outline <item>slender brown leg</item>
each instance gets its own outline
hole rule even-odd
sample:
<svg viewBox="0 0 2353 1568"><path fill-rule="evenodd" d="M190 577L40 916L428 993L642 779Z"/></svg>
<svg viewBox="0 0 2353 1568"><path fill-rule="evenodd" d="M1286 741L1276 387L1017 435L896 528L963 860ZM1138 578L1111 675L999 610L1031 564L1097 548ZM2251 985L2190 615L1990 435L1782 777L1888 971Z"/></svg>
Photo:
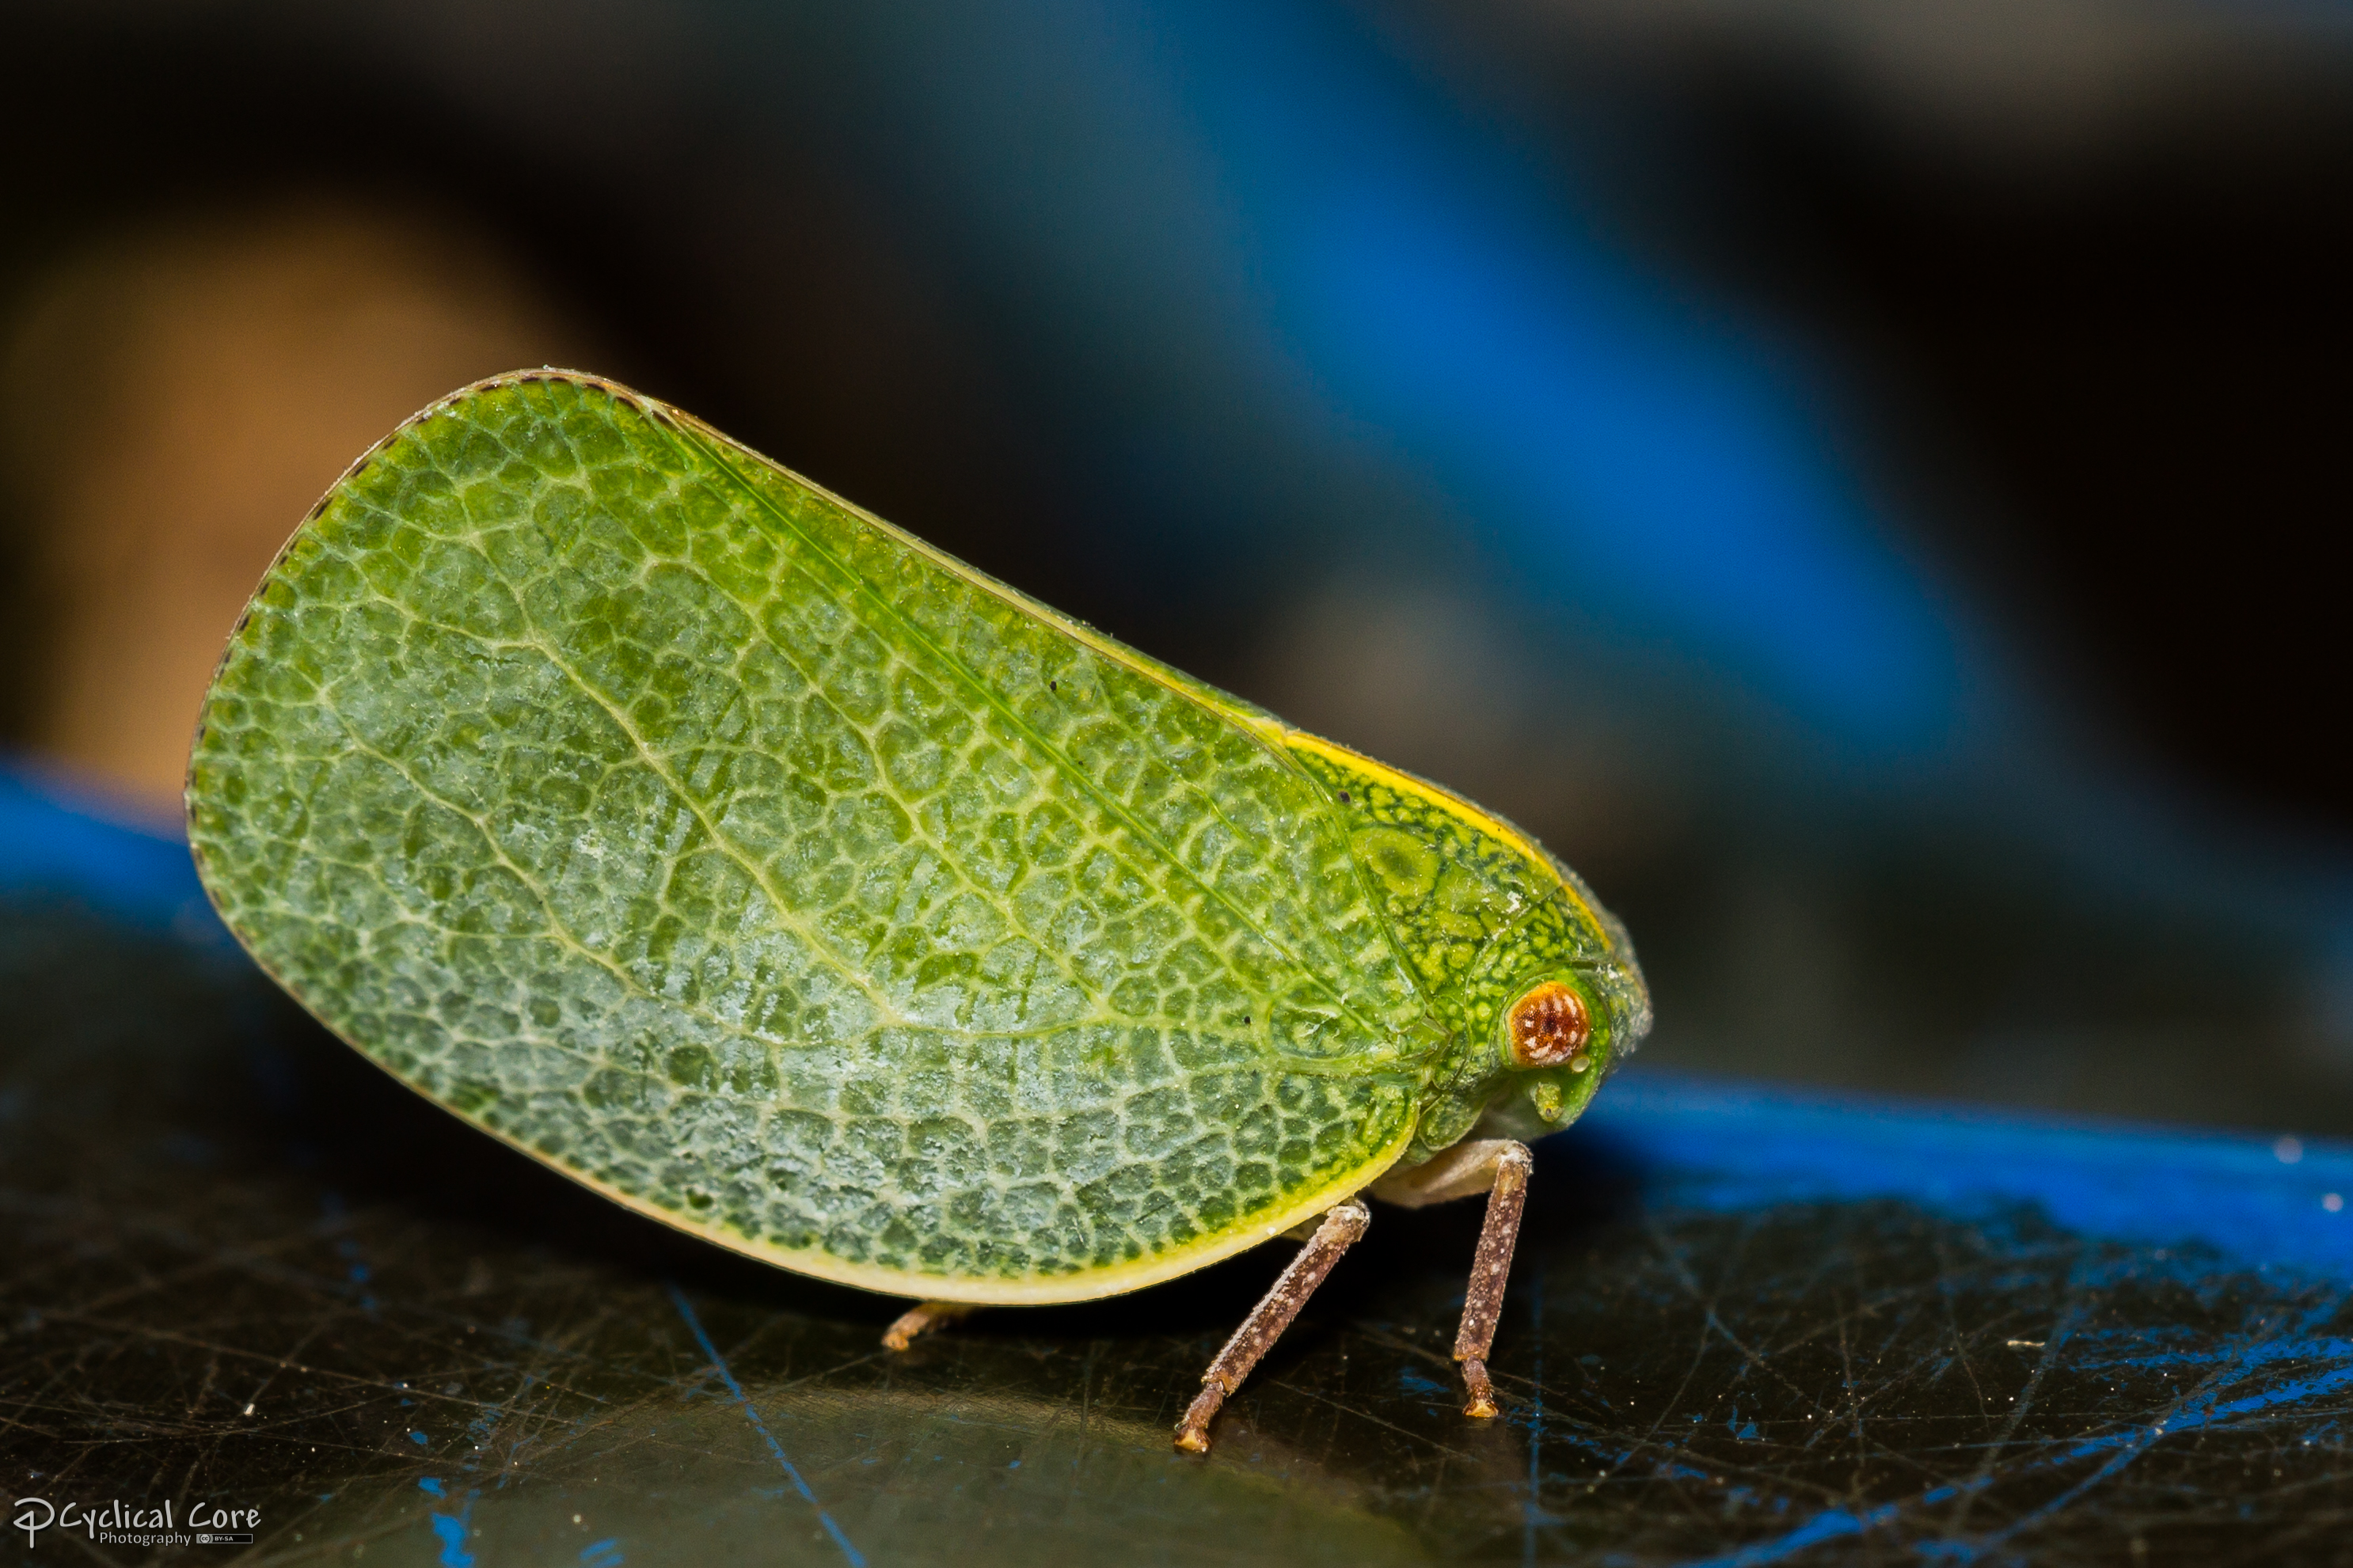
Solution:
<svg viewBox="0 0 2353 1568"><path fill-rule="evenodd" d="M917 1336L963 1319L978 1310L976 1304L936 1301L924 1301L909 1310L891 1324L881 1341L886 1349L903 1352Z"/></svg>
<svg viewBox="0 0 2353 1568"><path fill-rule="evenodd" d="M1361 1200L1352 1198L1329 1211L1312 1237L1227 1342L1203 1376L1203 1386L1176 1432L1175 1446L1183 1452L1204 1453L1210 1447L1207 1426L1221 1406L1294 1319L1347 1248L1366 1233L1370 1214Z"/></svg>
<svg viewBox="0 0 2353 1568"><path fill-rule="evenodd" d="M1475 1418L1491 1418L1499 1414L1485 1363L1499 1319L1533 1163L1529 1150L1514 1142L1499 1151L1482 1227L1468 1284L1465 1307L1453 1354L1461 1366L1469 1398L1464 1414Z"/></svg>

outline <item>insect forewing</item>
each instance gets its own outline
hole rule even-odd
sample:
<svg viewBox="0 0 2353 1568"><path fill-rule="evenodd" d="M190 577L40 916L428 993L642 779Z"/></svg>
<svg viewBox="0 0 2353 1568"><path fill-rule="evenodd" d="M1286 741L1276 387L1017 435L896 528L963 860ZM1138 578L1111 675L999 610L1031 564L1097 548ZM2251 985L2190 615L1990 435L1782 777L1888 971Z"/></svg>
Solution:
<svg viewBox="0 0 2353 1568"><path fill-rule="evenodd" d="M189 826L207 888L252 953L331 1028L429 1097L617 1199L787 1267L881 1289L981 1301L1082 1299L1176 1274L1298 1222L1377 1174L1411 1133L1422 1016L1317 785L1268 738L1269 721L1069 622L651 400L592 379L550 372L481 384L418 416L353 468L288 544L224 656L191 763Z"/></svg>

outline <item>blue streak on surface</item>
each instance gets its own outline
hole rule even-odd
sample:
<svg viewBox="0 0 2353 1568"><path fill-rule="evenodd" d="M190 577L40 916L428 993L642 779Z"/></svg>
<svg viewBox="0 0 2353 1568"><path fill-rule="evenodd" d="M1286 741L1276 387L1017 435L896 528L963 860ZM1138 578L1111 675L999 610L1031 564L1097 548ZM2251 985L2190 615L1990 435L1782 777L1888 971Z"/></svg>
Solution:
<svg viewBox="0 0 2353 1568"><path fill-rule="evenodd" d="M2269 1140L2250 1133L2162 1130L2019 1116L2017 1112L1894 1102L1696 1079L1636 1069L1622 1076L1583 1121L1588 1135L1630 1156L1644 1169L1647 1197L1653 1203L1731 1213L1793 1203L1898 1197L1966 1218L2019 1203L2041 1205L2053 1222L2089 1237L2159 1247L2196 1242L2245 1267L2293 1269L2328 1279L2353 1272L2353 1208L2327 1209L2326 1195L2353 1196L2353 1149L2307 1140L2296 1163L2282 1163Z"/></svg>
<svg viewBox="0 0 2353 1568"><path fill-rule="evenodd" d="M2345 1293L2339 1292L2304 1314L2293 1336L2277 1342L2249 1345L2233 1357L2230 1372L2185 1394L2167 1416L2151 1425L2094 1436L2026 1468L2031 1469L2055 1468L2115 1450L2095 1472L1984 1540L1983 1545L1997 1545L2054 1515L2134 1462L2165 1437L2227 1425L2242 1418L2300 1404L2353 1385L2353 1364L2348 1364L2342 1340L2311 1341L2301 1337L2316 1323L2334 1318L2344 1305ZM2221 1397L2234 1384L2283 1356L2326 1361L2333 1352L2338 1364L2324 1372L2234 1399Z"/></svg>
<svg viewBox="0 0 2353 1568"><path fill-rule="evenodd" d="M1445 1398L1451 1391L1444 1384L1409 1371L1401 1369L1398 1374L1399 1387L1409 1393L1421 1396Z"/></svg>
<svg viewBox="0 0 2353 1568"><path fill-rule="evenodd" d="M716 1372L802 1498L817 1511L819 1521L854 1568L865 1568L865 1559L821 1504L749 1399L706 1331L682 1290L673 1281L667 1288L675 1307Z"/></svg>
<svg viewBox="0 0 2353 1568"><path fill-rule="evenodd" d="M1899 1510L1899 1505L1890 1503L1857 1515L1839 1509L1823 1511L1780 1536L1744 1547L1727 1554L1691 1562L1684 1568L1757 1568L1782 1561L1828 1541L1861 1534L1892 1520Z"/></svg>
<svg viewBox="0 0 2353 1568"><path fill-rule="evenodd" d="M2353 1149L2306 1140L2285 1160L2269 1138L2240 1133L2105 1125L1983 1110L1788 1090L1634 1070L1586 1118L1587 1137L1639 1167L1646 1204L1745 1215L1792 1204L1897 1198L1960 1219L1999 1222L2004 1210L2030 1205L2069 1231L2119 1248L2084 1258L2084 1284L2096 1287L2136 1277L2204 1286L2221 1266L2334 1287L2294 1321L2225 1349L2185 1351L2131 1338L2111 1348L2105 1334L2061 1332L2070 1367L2152 1373L2176 1367L2202 1374L2158 1419L2093 1433L2005 1468L2005 1479L2036 1472L2069 1479L2044 1505L1982 1533L1915 1545L1924 1554L1974 1562L2086 1498L2166 1440L2292 1412L2353 1389L2353 1341L2325 1331L2348 1299L2340 1283L2353 1268L2353 1215L2325 1206L2324 1195L2353 1194ZM1762 1568L1985 1489L1990 1479L1938 1486L1867 1510L1819 1510L1772 1538L1688 1563L1684 1568Z"/></svg>
<svg viewBox="0 0 2353 1568"><path fill-rule="evenodd" d="M1995 1530L1971 1538L1914 1543L1920 1554L1972 1562L2076 1503L2166 1439L2287 1409L2353 1386L2353 1347L2341 1341L2304 1339L2303 1331L2340 1311L2346 1297L2340 1291L2306 1313L2290 1338L2245 1347L2228 1373L2187 1394L2162 1421L2102 1433L2015 1467L2008 1477L2062 1470L2096 1458L2097 1467L2034 1510ZM1943 1484L1912 1498L1896 1500L1859 1515L1834 1509L1816 1513L1784 1533L1726 1554L1685 1563L1681 1568L1755 1568L1778 1562L1820 1543L1893 1522L1907 1512L1936 1506L1993 1484L1989 1476L1963 1485ZM2232 1386L2270 1363L2299 1356L2334 1363L2311 1375L2234 1398L2223 1397Z"/></svg>
<svg viewBox="0 0 2353 1568"><path fill-rule="evenodd" d="M456 1513L432 1512L429 1517L432 1531L441 1543L438 1560L442 1568L472 1568L477 1558L464 1548L469 1534L470 1511L480 1492L470 1489L463 1503Z"/></svg>

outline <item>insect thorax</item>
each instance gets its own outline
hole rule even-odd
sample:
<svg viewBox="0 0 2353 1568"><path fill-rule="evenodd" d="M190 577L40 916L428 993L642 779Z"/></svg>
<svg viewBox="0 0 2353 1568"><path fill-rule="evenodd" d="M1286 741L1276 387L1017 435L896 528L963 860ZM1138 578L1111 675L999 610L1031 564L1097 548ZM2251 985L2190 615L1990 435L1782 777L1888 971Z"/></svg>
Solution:
<svg viewBox="0 0 2353 1568"><path fill-rule="evenodd" d="M1614 1058L1637 1042L1650 1017L1647 995L1621 930L1574 876L1521 831L1440 788L1319 740L1300 735L1292 741L1293 754L1325 786L1344 820L1354 856L1395 946L1446 1041L1426 1083L1417 1137L1400 1163L1410 1166L1461 1140L1485 1118L1501 1121L1513 1135L1528 1136L1565 1125L1580 1112ZM1547 1021L1567 1007L1582 1015L1577 1045L1569 1049L1514 1055L1512 1015L1522 1001L1546 1005Z"/></svg>

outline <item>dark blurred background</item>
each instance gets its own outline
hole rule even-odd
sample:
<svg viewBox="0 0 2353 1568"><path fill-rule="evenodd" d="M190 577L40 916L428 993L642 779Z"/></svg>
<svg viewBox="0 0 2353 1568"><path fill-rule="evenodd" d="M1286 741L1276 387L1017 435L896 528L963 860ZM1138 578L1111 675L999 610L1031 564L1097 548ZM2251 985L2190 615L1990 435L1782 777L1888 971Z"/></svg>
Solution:
<svg viewBox="0 0 2353 1568"><path fill-rule="evenodd" d="M184 909L74 859L92 821L169 848L179 768L211 659L275 548L344 464L415 407L471 378L543 362L604 372L689 408L798 470L1150 652L1513 815L1586 872L1636 933L1661 1008L1654 1057L1683 1067L2096 1112L2353 1133L2353 783L2339 637L2353 308L2353 17L2337 9L2076 0L1551 0L840 4L113 0L0 8L0 519L13 790L0 816L0 891L195 931Z"/></svg>

